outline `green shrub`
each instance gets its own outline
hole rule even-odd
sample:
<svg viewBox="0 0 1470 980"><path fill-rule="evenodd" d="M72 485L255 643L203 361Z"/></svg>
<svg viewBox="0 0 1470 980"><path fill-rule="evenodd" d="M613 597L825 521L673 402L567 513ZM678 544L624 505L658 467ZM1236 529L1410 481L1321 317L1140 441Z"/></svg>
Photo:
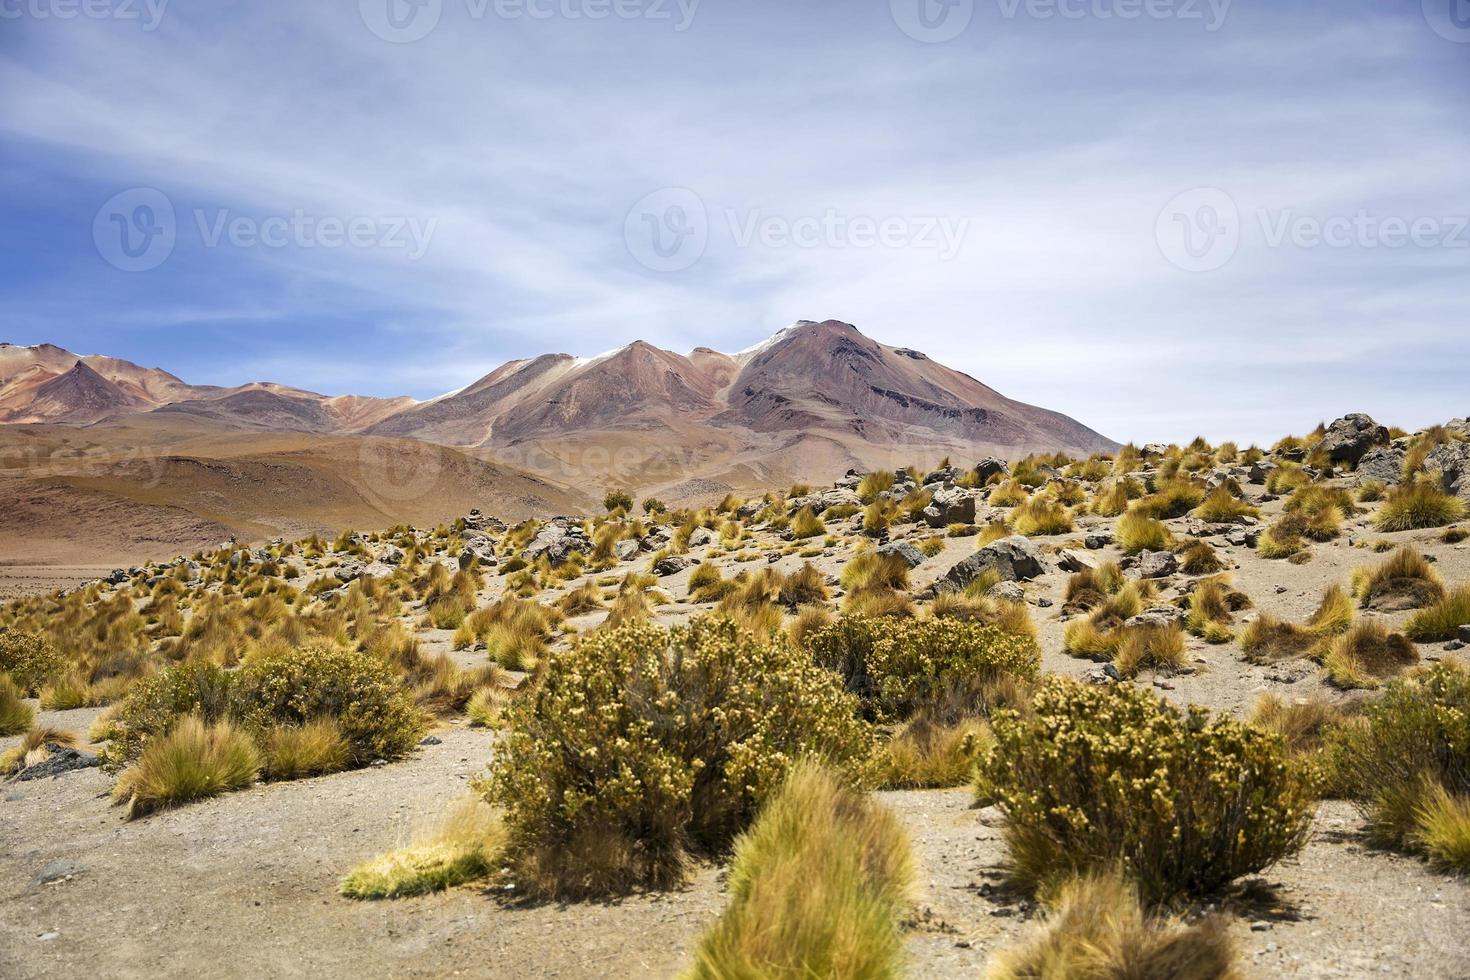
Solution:
<svg viewBox="0 0 1470 980"><path fill-rule="evenodd" d="M907 718L923 707L941 718L953 719L983 707L987 691L1004 678L1034 678L1041 662L1036 639L977 622L949 618L917 620L844 616L809 639L809 647L816 663L838 675L847 689L860 697L866 716L883 721Z"/></svg>
<svg viewBox="0 0 1470 980"><path fill-rule="evenodd" d="M9 674L24 696L34 696L47 681L61 672L63 665L62 655L49 638L42 634L18 629L14 627L0 627L0 673Z"/></svg>
<svg viewBox="0 0 1470 980"><path fill-rule="evenodd" d="M617 510L627 511L632 509L634 501L630 495L623 491L613 490L605 494L603 501L605 509L610 512Z"/></svg>
<svg viewBox="0 0 1470 980"><path fill-rule="evenodd" d="M397 759L415 745L423 729L424 719L409 693L386 663L366 653L324 644L315 644L269 654L246 664L235 677L231 692L235 714L247 725L261 731L281 725L303 725L324 718L333 719L348 747L348 767L363 766L377 759Z"/></svg>
<svg viewBox="0 0 1470 980"><path fill-rule="evenodd" d="M195 715L208 725L223 719L229 711L231 675L212 662L195 661L174 665L160 674L144 679L135 684L121 703L118 712L101 733L111 741L105 754L109 767L118 768L139 758L150 739L166 734L181 717Z"/></svg>
<svg viewBox="0 0 1470 980"><path fill-rule="evenodd" d="M1004 811L1010 868L1019 883L1042 891L1070 875L1122 868L1150 906L1183 895L1208 893L1296 852L1304 844L1313 812L1308 788L1289 761L1281 738L1229 720L1212 720L1202 708L1182 713L1145 690L1126 684L1093 687L1062 676L1044 679L1027 712L1001 711L991 717L996 743L982 764L981 793Z"/></svg>
<svg viewBox="0 0 1470 980"><path fill-rule="evenodd" d="M1470 672L1448 660L1392 680L1379 699L1365 706L1362 725L1345 727L1337 732L1332 746L1339 770L1352 775L1350 795L1368 820L1370 832L1379 843L1416 851L1417 811L1435 785L1458 797L1470 795Z"/></svg>
<svg viewBox="0 0 1470 980"><path fill-rule="evenodd" d="M904 937L899 918L913 878L913 862L906 837L894 815L843 785L841 780L810 764L795 768L781 789L763 809L754 825L738 839L729 875L730 905L699 943L691 980L727 980L738 977L771 980L811 980L815 978L886 978L899 976Z"/></svg>
<svg viewBox="0 0 1470 980"><path fill-rule="evenodd" d="M508 711L509 733L481 787L491 803L505 807L509 862L519 886L530 893L571 896L615 893L642 886L670 886L682 880L690 856L722 853L781 782L793 761L806 754L822 758L851 778L859 777L872 753L872 734L857 717L857 704L831 675L780 642L761 640L724 619L701 618L671 631L637 621L578 638L567 651L552 654L542 684Z"/></svg>
<svg viewBox="0 0 1470 980"><path fill-rule="evenodd" d="M31 706L23 700L20 690L7 674L0 673L0 736L10 736L24 733L29 729L34 720L35 713Z"/></svg>

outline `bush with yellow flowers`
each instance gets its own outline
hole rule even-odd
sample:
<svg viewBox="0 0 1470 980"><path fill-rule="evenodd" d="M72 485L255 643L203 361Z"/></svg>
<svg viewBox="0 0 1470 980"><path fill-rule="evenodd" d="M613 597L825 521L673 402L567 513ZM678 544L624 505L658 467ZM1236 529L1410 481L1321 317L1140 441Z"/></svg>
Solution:
<svg viewBox="0 0 1470 980"><path fill-rule="evenodd" d="M507 858L516 886L532 894L578 897L673 885L682 880L691 856L722 854L800 757L818 757L854 783L862 778L873 748L872 734L836 678L781 641L758 637L723 618L700 618L669 630L639 620L578 638L568 650L551 654L542 684L509 711L507 737L480 786L489 801L506 810Z"/></svg>
<svg viewBox="0 0 1470 980"><path fill-rule="evenodd" d="M16 685L24 694L34 695L45 682L59 673L63 666L61 654L49 638L42 634L13 627L0 627L0 673L9 674Z"/></svg>
<svg viewBox="0 0 1470 980"><path fill-rule="evenodd" d="M1018 883L1045 894L1070 875L1117 868L1135 881L1145 902L1152 905L1184 895L1207 894L1246 874L1257 872L1298 851L1305 842L1313 810L1310 786L1290 763L1282 738L1231 720L1213 719L1200 707L1183 712L1131 684L1092 686L1065 677L1049 677L1040 684L1027 711L998 711L992 718L995 744L982 762L979 786L982 801L995 803L1005 815L1010 868Z"/></svg>

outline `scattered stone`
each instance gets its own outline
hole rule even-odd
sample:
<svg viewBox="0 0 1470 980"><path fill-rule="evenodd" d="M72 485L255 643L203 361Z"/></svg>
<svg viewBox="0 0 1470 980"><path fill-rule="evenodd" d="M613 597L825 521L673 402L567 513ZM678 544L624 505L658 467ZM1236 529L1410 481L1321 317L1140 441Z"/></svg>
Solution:
<svg viewBox="0 0 1470 980"><path fill-rule="evenodd" d="M996 584L985 592L987 597L1017 602L1025 601L1025 593L1021 586L1013 581L1004 581Z"/></svg>
<svg viewBox="0 0 1470 980"><path fill-rule="evenodd" d="M55 859L44 865L32 880L32 884L38 886L62 882L73 878L87 870L85 866L61 859Z"/></svg>
<svg viewBox="0 0 1470 980"><path fill-rule="evenodd" d="M989 481L991 477L998 475L1009 475L1009 466L1005 461L992 457L986 457L978 462L974 468L982 485Z"/></svg>
<svg viewBox="0 0 1470 980"><path fill-rule="evenodd" d="M420 740L419 744L423 746L430 746L442 744L442 740L438 737L432 734L426 736Z"/></svg>
<svg viewBox="0 0 1470 980"><path fill-rule="evenodd" d="M1262 932L1269 931L1272 927L1271 923L1263 920L1257 920L1250 923L1250 930L1253 932Z"/></svg>
<svg viewBox="0 0 1470 980"><path fill-rule="evenodd" d="M1128 619L1124 625L1128 627L1150 627L1167 628L1183 622L1187 617L1185 610L1177 606L1170 605L1151 607Z"/></svg>
<svg viewBox="0 0 1470 980"><path fill-rule="evenodd" d="M1329 427L1318 447L1334 463L1357 464L1370 449L1387 445L1390 441L1388 428L1379 424L1368 415L1360 413L1352 413L1336 420Z"/></svg>
<svg viewBox="0 0 1470 980"><path fill-rule="evenodd" d="M1372 480L1389 485L1396 484L1402 475L1406 452L1403 448L1393 446L1383 446L1368 450L1358 462L1355 473L1359 485Z"/></svg>
<svg viewBox="0 0 1470 980"><path fill-rule="evenodd" d="M653 570L655 575L663 577L675 574L689 567L691 563L689 559L683 556L671 555L660 559L654 566Z"/></svg>
<svg viewBox="0 0 1470 980"><path fill-rule="evenodd" d="M714 531L704 527L697 527L690 534L688 540L688 544L691 548L708 546L716 542L718 538Z"/></svg>
<svg viewBox="0 0 1470 980"><path fill-rule="evenodd" d="M1064 549L1058 552L1057 565L1063 571L1075 573L1088 569L1093 569L1097 566L1092 560L1071 550Z"/></svg>
<svg viewBox="0 0 1470 980"><path fill-rule="evenodd" d="M1172 552L1162 551L1156 552L1144 551L1137 556L1133 567L1141 578L1150 579L1162 578L1174 574L1178 571L1178 559Z"/></svg>
<svg viewBox="0 0 1470 980"><path fill-rule="evenodd" d="M987 570L993 567L1004 581L1030 580L1046 573L1047 567L1037 546L1029 539L1020 535L1013 535L992 543L980 549L951 568L938 586L943 590L961 590Z"/></svg>
<svg viewBox="0 0 1470 980"><path fill-rule="evenodd" d="M46 759L23 769L13 777L19 781L25 781L58 776L78 770L96 767L101 763L97 755L69 747L49 743L45 746L51 753Z"/></svg>
<svg viewBox="0 0 1470 980"><path fill-rule="evenodd" d="M935 491L931 504L922 511L926 524L933 528L942 528L952 524L974 524L976 515L976 497L973 492L962 488L952 488Z"/></svg>
<svg viewBox="0 0 1470 980"><path fill-rule="evenodd" d="M1457 639L1466 643L1470 643L1470 624L1466 624L1458 627L1457 632Z"/></svg>
<svg viewBox="0 0 1470 980"><path fill-rule="evenodd" d="M1088 532L1084 538L1084 544L1087 549L1092 550L1097 550L1112 544L1114 540L1114 534L1110 531L1106 531L1100 530Z"/></svg>
<svg viewBox="0 0 1470 980"><path fill-rule="evenodd" d="M895 555L902 559L910 569L918 567L925 559L924 554L914 545L906 541L902 541L882 545L876 550L880 556Z"/></svg>

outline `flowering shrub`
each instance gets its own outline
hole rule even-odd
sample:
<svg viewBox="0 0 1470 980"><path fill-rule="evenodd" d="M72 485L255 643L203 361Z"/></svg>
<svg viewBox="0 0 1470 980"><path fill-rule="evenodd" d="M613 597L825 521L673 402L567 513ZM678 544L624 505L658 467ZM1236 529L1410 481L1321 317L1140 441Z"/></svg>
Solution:
<svg viewBox="0 0 1470 980"><path fill-rule="evenodd" d="M860 777L873 748L871 734L834 677L781 643L759 639L724 619L704 619L670 630L634 621L582 637L566 652L552 653L544 682L508 713L510 732L481 786L490 802L505 807L510 861L522 886L541 894L585 895L671 885L681 880L689 853L713 854L725 850L801 756L820 757L851 781Z"/></svg>
<svg viewBox="0 0 1470 980"><path fill-rule="evenodd" d="M181 717L192 714L198 716L207 725L223 719L229 710L231 675L210 661L191 661L172 666L161 673L141 680L132 687L113 718L105 724L101 732L110 742L105 754L108 765L114 769L139 759L150 740L168 733Z"/></svg>
<svg viewBox="0 0 1470 980"><path fill-rule="evenodd" d="M950 618L914 620L844 616L812 637L808 645L817 664L839 674L847 688L859 696L868 717L882 721L907 718L921 708L937 709L937 715L957 715L985 706L986 692L1005 677L1030 679L1036 675L1040 664L1040 650L1034 637L1009 632L992 625Z"/></svg>
<svg viewBox="0 0 1470 980"><path fill-rule="evenodd" d="M410 695L388 664L370 654L321 643L270 654L245 664L234 679L232 697L236 716L250 727L262 730L274 725L303 725L325 717L333 719L348 745L348 768L364 765L376 759L394 759L406 753L417 741L423 730L423 718Z"/></svg>
<svg viewBox="0 0 1470 980"><path fill-rule="evenodd" d="M1230 720L1211 720L1203 708L1182 713L1145 690L1126 684L1091 686L1060 676L1042 681L1028 712L1000 711L992 717L996 744L982 762L981 793L1004 811L1011 867L1020 883L1045 891L1070 874L1103 871L1116 865L1135 880L1145 901L1152 905L1186 894L1207 893L1298 851L1305 841L1313 811L1309 787L1291 766L1281 738Z"/></svg>
<svg viewBox="0 0 1470 980"><path fill-rule="evenodd" d="M0 673L9 674L23 694L34 695L45 682L60 672L63 666L61 654L51 640L42 634L11 627L0 627Z"/></svg>

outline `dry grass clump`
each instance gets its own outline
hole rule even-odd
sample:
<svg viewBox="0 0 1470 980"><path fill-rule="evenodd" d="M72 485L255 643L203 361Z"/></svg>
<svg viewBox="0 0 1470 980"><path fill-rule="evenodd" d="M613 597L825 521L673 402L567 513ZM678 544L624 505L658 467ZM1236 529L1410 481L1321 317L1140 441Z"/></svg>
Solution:
<svg viewBox="0 0 1470 980"><path fill-rule="evenodd" d="M871 504L882 494L892 488L896 481L896 475L891 471L877 471L868 474L861 479L856 490L860 500L866 505Z"/></svg>
<svg viewBox="0 0 1470 980"><path fill-rule="evenodd" d="M1391 681L1381 697L1365 706L1362 724L1341 729L1334 737L1333 746L1340 771L1351 775L1349 794L1367 819L1370 832L1379 843L1417 853L1433 854L1432 839L1441 859L1450 856L1462 825L1458 818L1470 796L1470 671L1448 660ZM1455 870L1470 871L1463 862Z"/></svg>
<svg viewBox="0 0 1470 980"><path fill-rule="evenodd" d="M909 566L901 557L892 554L882 555L872 550L855 556L842 570L840 581L847 594L843 607L850 613L860 609L870 615L896 614L906 616L912 614L912 604L903 593L908 587Z"/></svg>
<svg viewBox="0 0 1470 980"><path fill-rule="evenodd" d="M1235 496L1223 485L1209 493L1193 511L1193 516L1211 523L1234 523L1245 517L1259 517L1259 509Z"/></svg>
<svg viewBox="0 0 1470 980"><path fill-rule="evenodd" d="M1232 627L1234 613L1250 607L1251 603L1247 596L1229 587L1228 576L1202 580L1189 595L1185 628L1191 633L1213 644L1228 642L1234 638Z"/></svg>
<svg viewBox="0 0 1470 980"><path fill-rule="evenodd" d="M353 899L387 899L433 893L485 877L492 869L492 862L503 845L503 827L490 808L478 797L470 797L452 808L437 827L421 834L408 846L376 857L359 865L343 879L339 886L340 894Z"/></svg>
<svg viewBox="0 0 1470 980"><path fill-rule="evenodd" d="M0 736L9 736L23 733L33 724L35 714L34 710L23 698L20 689L10 678L8 674L0 673Z"/></svg>
<svg viewBox="0 0 1470 980"><path fill-rule="evenodd" d="M337 772L347 767L351 749L334 719L323 717L298 725L279 725L266 730L260 740L264 758L263 771L266 778L273 781L285 781Z"/></svg>
<svg viewBox="0 0 1470 980"><path fill-rule="evenodd" d="M898 620L844 616L811 638L809 648L814 662L839 677L845 688L859 696L865 716L882 721L903 720L924 709L945 722L984 712L995 686L1006 678L1031 679L1040 667L1040 651L1035 639L980 623L949 619Z"/></svg>
<svg viewBox="0 0 1470 980"><path fill-rule="evenodd" d="M1268 663L1303 655L1324 640L1345 632L1352 627L1355 615L1352 601L1340 586L1334 585L1327 590L1318 608L1304 625L1300 626L1280 620L1263 612L1241 634L1240 643L1248 661L1257 664Z"/></svg>
<svg viewBox="0 0 1470 980"><path fill-rule="evenodd" d="M1270 693L1262 693L1247 718L1248 724L1281 737L1298 770L1313 783L1319 795L1337 799L1345 796L1349 778L1337 768L1339 761L1331 746L1338 731L1357 722L1355 705L1330 702L1318 697L1287 700Z"/></svg>
<svg viewBox="0 0 1470 980"><path fill-rule="evenodd" d="M1063 534L1072 531L1074 526L1071 514L1064 505L1039 495L1018 506L1014 513L1013 524L1015 532L1027 536L1041 536Z"/></svg>
<svg viewBox="0 0 1470 980"><path fill-rule="evenodd" d="M991 739L988 724L979 717L968 717L951 724L937 722L924 713L906 722L882 747L877 758L877 784L884 789L919 789L957 787L972 781L977 762L990 747Z"/></svg>
<svg viewBox="0 0 1470 980"><path fill-rule="evenodd" d="M1029 493L1025 487L1015 481L1011 480L999 485L992 489L987 499L988 504L993 507L1004 508L1013 508L1024 504L1029 498Z"/></svg>
<svg viewBox="0 0 1470 980"><path fill-rule="evenodd" d="M1095 515L1107 517L1117 517L1127 511L1132 501L1143 496L1146 491L1142 483L1134 479L1125 477L1114 479L1100 487L1095 495L1090 508Z"/></svg>
<svg viewBox="0 0 1470 980"><path fill-rule="evenodd" d="M722 980L738 977L807 980L818 977L884 978L900 976L903 942L899 918L910 893L914 870L908 842L897 819L887 810L844 786L840 779L809 763L796 767L750 829L737 840L729 875L730 905L700 941L689 977Z"/></svg>
<svg viewBox="0 0 1470 980"><path fill-rule="evenodd" d="M1209 575L1221 571L1225 566L1215 550L1207 541L1196 539L1184 547L1180 553L1180 568L1186 575Z"/></svg>
<svg viewBox="0 0 1470 980"><path fill-rule="evenodd" d="M801 540L821 535L826 532L826 527L822 520L816 516L810 507L803 507L794 516L791 521L790 531L794 539Z"/></svg>
<svg viewBox="0 0 1470 980"><path fill-rule="evenodd" d="M1452 795L1441 785L1431 784L1421 795L1415 809L1416 828L1413 840L1417 848L1424 853L1437 869L1449 873L1462 875L1470 872L1470 795Z"/></svg>
<svg viewBox="0 0 1470 980"><path fill-rule="evenodd" d="M1396 611L1422 607L1442 598L1445 592L1442 579L1421 553L1406 545L1397 550L1390 558L1372 569L1362 568L1355 571L1352 580L1352 593L1362 607L1383 611Z"/></svg>
<svg viewBox="0 0 1470 980"><path fill-rule="evenodd" d="M1132 508L1134 512L1152 518L1161 519L1182 517L1192 509L1200 505L1205 498L1205 491L1203 487L1184 479L1175 479L1161 483L1155 492L1137 501Z"/></svg>
<svg viewBox="0 0 1470 980"><path fill-rule="evenodd" d="M1359 484L1357 498L1360 503L1366 503L1375 502L1383 499L1387 491L1387 487L1383 482L1375 480L1369 480Z"/></svg>
<svg viewBox="0 0 1470 980"><path fill-rule="evenodd" d="M1128 583L1120 566L1113 561L1093 568L1086 568L1070 576L1066 589L1064 611L1071 613L1095 609L1106 601L1107 597L1117 593Z"/></svg>
<svg viewBox="0 0 1470 980"><path fill-rule="evenodd" d="M1237 952L1221 917L1212 917L1191 925L1174 918L1151 916L1140 903L1137 888L1119 873L1102 872L1066 881L1049 900L1054 909L1024 943L996 954L985 973L986 980L1238 980L1244 975L1237 962Z"/></svg>
<svg viewBox="0 0 1470 980"><path fill-rule="evenodd" d="M929 614L936 619L956 619L986 624L1020 636L1036 637L1036 629L1025 603L983 594L988 587L978 579L962 592L943 592L936 596L929 607Z"/></svg>
<svg viewBox="0 0 1470 980"><path fill-rule="evenodd" d="M1115 537L1118 544L1125 554L1135 555L1143 551L1159 551L1168 550L1172 545L1172 538L1167 528L1158 520L1136 511L1131 510L1120 518L1117 524Z"/></svg>
<svg viewBox="0 0 1470 980"><path fill-rule="evenodd" d="M74 733L48 726L37 726L28 730L18 745L0 754L0 776L7 776L45 761L56 748L76 748L80 741Z"/></svg>
<svg viewBox="0 0 1470 980"><path fill-rule="evenodd" d="M1064 633L1064 650L1071 655L1101 661L1112 660L1122 643L1126 631L1125 622L1143 611L1146 600L1152 596L1152 586L1144 582L1123 581L1120 586L1099 605L1095 606L1086 618L1069 623Z"/></svg>
<svg viewBox="0 0 1470 980"><path fill-rule="evenodd" d="M1296 852L1305 842L1313 815L1308 785L1288 763L1284 744L1277 738L1229 719L1213 719L1201 708L1184 713L1132 684L1091 686L1061 676L1043 679L1027 713L999 711L991 716L996 745L982 763L979 798L993 802L1004 812L1009 871L1019 884L1044 894L1072 875L1119 869L1137 886L1149 907L1184 895L1206 895Z"/></svg>
<svg viewBox="0 0 1470 980"><path fill-rule="evenodd" d="M1417 663L1420 658L1414 644L1400 634L1392 633L1377 620L1366 620L1358 623L1345 633L1326 641L1321 650L1321 661L1332 684L1343 689L1373 689L1379 687L1381 680Z"/></svg>
<svg viewBox="0 0 1470 980"><path fill-rule="evenodd" d="M734 592L738 587L735 582L723 578L718 567L711 563L705 563L695 568L688 579L687 588L690 601L698 603L717 602Z"/></svg>
<svg viewBox="0 0 1470 980"><path fill-rule="evenodd" d="M1374 527L1384 533L1419 529L1444 527L1466 517L1466 504L1458 498L1446 493L1429 480L1417 480L1393 491L1374 518Z"/></svg>
<svg viewBox="0 0 1470 980"><path fill-rule="evenodd" d="M1119 637L1113 657L1114 665L1122 676L1130 678L1145 670L1174 674L1184 667L1186 662L1184 634L1181 627L1140 626L1123 628Z"/></svg>
<svg viewBox="0 0 1470 980"><path fill-rule="evenodd" d="M601 590L594 581L589 580L565 595L558 603L558 607L565 616L572 617L583 615L602 609L604 605Z"/></svg>
<svg viewBox="0 0 1470 980"><path fill-rule="evenodd" d="M493 805L505 808L508 839L506 860L517 888L532 895L585 896L623 892L640 887L668 887L682 880L692 857L720 855L783 781L794 759L815 754L855 779L872 756L872 736L838 679L801 653L741 631L728 620L702 618L670 631L638 622L576 638L568 650L553 653L541 683L508 711L509 731L480 787Z"/></svg>
<svg viewBox="0 0 1470 980"><path fill-rule="evenodd" d="M158 810L244 788L253 783L260 772L261 756L250 736L227 720L208 726L197 716L190 715L181 719L165 734L149 742L136 763L122 774L113 789L113 802L127 805L127 819L133 819Z"/></svg>
<svg viewBox="0 0 1470 980"><path fill-rule="evenodd" d="M1403 627L1404 635L1418 642L1436 642L1447 641L1455 638L1461 626L1470 624L1470 585L1460 585L1431 605L1413 614Z"/></svg>

